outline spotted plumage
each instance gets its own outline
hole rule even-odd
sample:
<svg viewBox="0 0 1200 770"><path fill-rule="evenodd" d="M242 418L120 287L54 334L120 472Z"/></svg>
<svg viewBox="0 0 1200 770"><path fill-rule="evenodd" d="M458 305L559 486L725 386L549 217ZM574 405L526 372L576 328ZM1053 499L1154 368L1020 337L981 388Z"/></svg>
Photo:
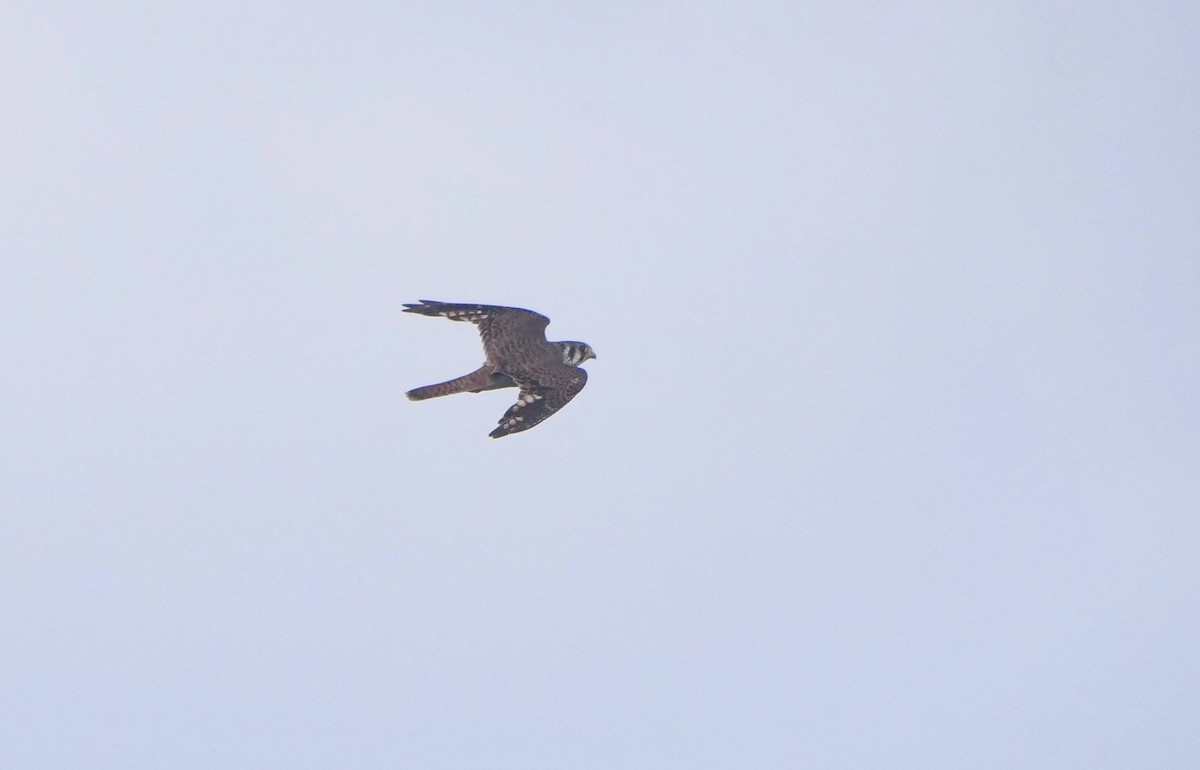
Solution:
<svg viewBox="0 0 1200 770"><path fill-rule="evenodd" d="M596 357L591 347L585 343L574 341L547 341L544 333L550 319L541 314L521 308L485 305L448 303L423 300L415 304L405 304L405 312L442 317L477 324L484 348L486 362L475 371L446 382L417 388L407 393L409 400L421 400L463 392L474 392L516 386L520 391L516 401L501 418L497 427L489 435L496 438L530 429L551 416L573 398L586 384L587 372L578 365Z"/></svg>

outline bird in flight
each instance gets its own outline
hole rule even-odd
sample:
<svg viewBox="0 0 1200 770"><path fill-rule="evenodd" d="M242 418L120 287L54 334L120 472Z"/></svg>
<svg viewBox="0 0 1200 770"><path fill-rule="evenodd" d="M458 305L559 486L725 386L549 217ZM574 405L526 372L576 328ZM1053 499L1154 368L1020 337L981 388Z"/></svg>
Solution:
<svg viewBox="0 0 1200 770"><path fill-rule="evenodd" d="M475 393L506 387L519 387L517 401L501 416L498 426L488 435L497 438L530 429L553 415L584 388L588 373L578 365L596 357L591 345L576 341L547 341L544 333L550 319L531 310L512 307L421 300L416 304L405 303L405 312L476 323L482 339L486 361L479 369L449 381L417 388L407 392L407 398L416 401L463 392Z"/></svg>

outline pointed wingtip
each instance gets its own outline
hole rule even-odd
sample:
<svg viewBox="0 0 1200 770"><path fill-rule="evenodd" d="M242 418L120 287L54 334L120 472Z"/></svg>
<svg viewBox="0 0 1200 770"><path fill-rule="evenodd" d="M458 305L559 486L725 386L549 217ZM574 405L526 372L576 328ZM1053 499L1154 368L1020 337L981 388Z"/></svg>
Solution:
<svg viewBox="0 0 1200 770"><path fill-rule="evenodd" d="M415 303L402 303L404 310L401 312L410 312L427 315L438 315L437 308L442 307L448 303L433 300L423 299Z"/></svg>

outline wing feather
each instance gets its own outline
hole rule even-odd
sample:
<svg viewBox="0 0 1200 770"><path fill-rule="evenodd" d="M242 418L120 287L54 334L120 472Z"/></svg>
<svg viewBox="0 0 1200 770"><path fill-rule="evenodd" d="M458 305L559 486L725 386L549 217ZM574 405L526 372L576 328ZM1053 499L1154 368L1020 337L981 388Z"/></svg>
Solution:
<svg viewBox="0 0 1200 770"><path fill-rule="evenodd" d="M488 360L495 362L505 360L518 348L539 348L546 343L545 331L550 319L536 312L522 308L464 303L449 303L422 299L419 303L404 303L404 311L433 317L441 316L451 320L471 322L478 326Z"/></svg>
<svg viewBox="0 0 1200 770"><path fill-rule="evenodd" d="M563 365L547 372L551 375L534 380L518 380L521 389L517 401L500 418L498 426L489 435L494 439L530 429L552 416L580 392L587 383L587 371L581 368Z"/></svg>

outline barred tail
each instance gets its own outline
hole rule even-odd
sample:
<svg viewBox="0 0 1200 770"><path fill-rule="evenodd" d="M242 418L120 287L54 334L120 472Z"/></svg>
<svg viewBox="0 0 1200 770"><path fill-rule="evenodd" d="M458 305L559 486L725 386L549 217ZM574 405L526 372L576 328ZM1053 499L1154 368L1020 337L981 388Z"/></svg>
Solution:
<svg viewBox="0 0 1200 770"><path fill-rule="evenodd" d="M419 387L405 393L410 400L417 401L464 392L475 392L495 386L491 385L493 370L487 365L469 374L445 382Z"/></svg>

